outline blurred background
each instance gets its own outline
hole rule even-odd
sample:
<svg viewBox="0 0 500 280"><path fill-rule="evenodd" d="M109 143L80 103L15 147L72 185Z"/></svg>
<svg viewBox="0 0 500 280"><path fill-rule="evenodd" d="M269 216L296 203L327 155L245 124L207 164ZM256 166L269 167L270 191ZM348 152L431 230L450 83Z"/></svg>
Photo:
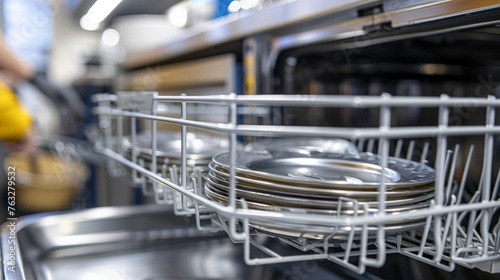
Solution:
<svg viewBox="0 0 500 280"><path fill-rule="evenodd" d="M143 204L142 194L134 193L135 189L121 188L127 180L120 180L120 170L109 173L102 165L105 161L94 152L89 140L95 141L98 136L95 116L91 114L92 105L90 98L93 94L106 92L110 93L120 88L117 79L124 76L124 69L119 66L128 58L145 53L166 44L171 40L180 38L187 28L203 28L203 24L242 10L262 9L262 1L241 1L191 0L187 1L125 0L102 1L88 0L28 0L24 1L2 0L0 4L0 25L5 43L16 56L36 72L39 82L28 81L16 84L13 88L24 107L30 111L36 126L36 144L42 152L64 157L82 162L79 180L76 184L61 183L61 189L67 189L67 194L58 201L51 193L51 200L38 208L35 201L25 202L32 206L19 206L19 211L26 214L47 211L88 208L97 206ZM44 166L45 160L52 161L51 157L39 156L40 166ZM61 173L59 169L53 167L54 171L37 169L37 172ZM161 82L150 74L153 84ZM30 188L31 196L37 197L38 193ZM67 158L65 162L53 162L54 166L67 163ZM40 182L41 178L33 176L32 180ZM8 155L2 152L2 163ZM15 158L14 162L30 160ZM67 174L70 179L75 174ZM2 185L6 183L3 175ZM26 162L28 167L35 166Z"/></svg>

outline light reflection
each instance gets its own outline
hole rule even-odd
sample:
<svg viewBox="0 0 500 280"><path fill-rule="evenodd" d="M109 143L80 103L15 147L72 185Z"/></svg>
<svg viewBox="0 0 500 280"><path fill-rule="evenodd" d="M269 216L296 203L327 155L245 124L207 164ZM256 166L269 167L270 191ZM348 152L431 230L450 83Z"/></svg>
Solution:
<svg viewBox="0 0 500 280"><path fill-rule="evenodd" d="M80 26L85 30L90 31L94 31L98 29L100 25L101 24L91 21L87 15L84 15L80 20Z"/></svg>
<svg viewBox="0 0 500 280"><path fill-rule="evenodd" d="M120 39L120 35L117 30L113 29L108 29L104 31L102 35L102 42L105 47L114 47L119 44Z"/></svg>
<svg viewBox="0 0 500 280"><path fill-rule="evenodd" d="M229 4L228 8L228 12L231 13L237 12L241 9L241 5L240 1L233 1Z"/></svg>
<svg viewBox="0 0 500 280"><path fill-rule="evenodd" d="M97 0L90 8L84 16L80 20L80 26L85 30L92 31L96 30L100 27L100 23L104 21L108 16L123 0Z"/></svg>
<svg viewBox="0 0 500 280"><path fill-rule="evenodd" d="M167 13L167 17L171 24L176 27L183 28L181 27L186 27L188 23L188 12L189 14L188 7L189 3L187 2L182 2L173 6L169 9Z"/></svg>

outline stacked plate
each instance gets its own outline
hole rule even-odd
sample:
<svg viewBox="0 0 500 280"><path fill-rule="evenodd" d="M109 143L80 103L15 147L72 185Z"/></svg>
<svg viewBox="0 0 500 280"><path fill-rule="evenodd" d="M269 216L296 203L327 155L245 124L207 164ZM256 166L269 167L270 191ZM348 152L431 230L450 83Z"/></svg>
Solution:
<svg viewBox="0 0 500 280"><path fill-rule="evenodd" d="M406 231L423 225L424 219L403 220L396 217L399 213L427 208L433 196L435 171L426 165L398 158L389 158L387 168L383 169L380 165L380 158L376 155L368 153L358 153L354 150L350 153L339 153L315 149L313 153L304 151L304 145L297 149L284 145L284 152L275 147L271 152L264 150L237 152L235 169L236 173L235 180L237 198L244 198L249 209L319 215L326 217L351 217L363 215L365 211L361 204L368 206L367 214L375 217L379 211L378 199L380 182L384 177L386 188L386 197L385 210L387 215L393 215L390 222L384 224L387 233ZM306 237L320 240L331 235L333 240L344 240L352 230L359 238L362 227L353 227L347 225L327 226L319 224L290 221L284 222L272 222L261 219L250 221L251 226L258 231L270 234L288 237ZM210 199L224 205L229 204L230 168L230 153L222 153L213 157L205 183L205 194ZM369 226L369 234L374 235L377 226ZM358 208L355 202L359 202Z"/></svg>
<svg viewBox="0 0 500 280"><path fill-rule="evenodd" d="M210 162L213 156L219 153L228 151L229 147L229 143L228 139L209 135L201 134L187 133L186 138L186 154L188 167L200 167L205 169ZM158 132L156 136L157 142L157 147L156 156L159 167L164 163L171 165L181 166L181 133ZM130 136L122 138L122 145L127 156L131 157L134 146L138 154L138 158L142 159L147 163L151 162L153 153L152 146L152 133L148 130L137 135L134 144Z"/></svg>
<svg viewBox="0 0 500 280"><path fill-rule="evenodd" d="M245 151L266 151L274 155L284 154L288 154L292 153L302 155L313 155L317 153L330 153L353 154L359 154L358 150L353 143L343 139L306 138L302 137L289 137L287 138L263 138L249 144L245 147Z"/></svg>

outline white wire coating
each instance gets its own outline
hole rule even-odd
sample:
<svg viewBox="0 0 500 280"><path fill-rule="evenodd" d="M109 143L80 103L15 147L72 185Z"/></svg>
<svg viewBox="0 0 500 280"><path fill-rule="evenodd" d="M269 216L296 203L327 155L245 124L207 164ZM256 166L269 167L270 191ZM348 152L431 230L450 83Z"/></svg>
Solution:
<svg viewBox="0 0 500 280"><path fill-rule="evenodd" d="M395 251L449 271L454 269L456 263L466 265L489 261L500 261L500 239L496 231L500 231L497 221L491 221L493 212L500 207L500 200L496 199L498 178L492 186L492 166L499 156L493 154L495 137L500 135L500 126L495 124L495 111L500 105L500 101L493 97L483 98L452 98L445 95L438 97L394 97L385 93L379 97L369 96L341 96L275 95L240 96L234 94L210 96L160 96L155 94L150 114L125 110L112 105L120 96L100 95L94 99L99 103L94 112L100 116L105 135L105 145L101 152L106 156L131 168L135 183L140 172L143 185L146 177L153 181L153 192L167 187L175 192L172 196L177 214L196 214L197 218L210 216L200 214L200 207L214 211L221 220L217 222L227 231L232 240L245 242L245 259L248 264L262 264L303 260L328 259L345 266L359 273L363 273L366 266L378 267L384 264L386 253ZM397 215L385 215L386 190L385 181L381 180L378 197L379 213L374 216L365 215L347 217L337 216L324 216L300 213L274 212L248 209L244 200L237 204L235 174L236 137L241 135L260 136L313 136L347 138L358 141L358 147L363 147L366 139L371 151L377 140L381 166L387 166L391 140L397 140L395 155L399 158L403 153L403 139L429 137L436 140L436 165L435 197L427 209L404 212ZM189 188L186 160L186 130L189 126L228 134L231 155L229 205L223 206L202 196L194 179ZM237 124L237 108L244 105L273 106L300 106L346 108L380 108L379 128L308 127L242 124ZM137 152L133 149L131 161L122 156L121 149L113 149L110 124L112 118L117 118L120 126L123 118L131 118L132 142L136 136L135 119L152 120L153 151L157 149L156 136L156 122L164 122L180 125L182 129L182 148L180 175L175 166L169 168L171 180L165 178L166 166L161 174L157 174L155 155L151 170L138 163ZM333 252L329 240L334 234L320 242L299 238L298 242L281 238L296 247L312 251L316 254L282 256L252 239L249 221L280 222L300 225L357 226L362 227L360 243L354 241L352 232L342 246L346 250ZM447 147L448 137L463 136L478 135L484 137L484 147L483 174L477 191L469 201L464 201L464 191L473 153L473 145L469 149L460 183L452 181L457 170L459 146L450 152ZM439 108L439 122L437 126L419 127L391 127L391 109L402 107ZM187 103L220 104L227 106L229 119L228 123L214 123L187 119ZM457 107L485 108L487 113L483 125L465 126L448 126L450 109ZM383 225L413 218L423 218L426 222L422 229L397 238L395 244L389 243ZM162 102L182 103L182 114L180 118L156 115L155 105ZM368 249L368 226L376 226L375 249ZM254 246L267 254L269 258L250 258L250 246ZM425 142L419 162L426 163L429 150L429 143ZM411 140L405 156L410 160L414 155L415 141ZM350 263L350 256L360 256L357 264ZM377 255L375 259L368 258L368 255ZM491 223L496 227L490 232ZM413 239L414 244L404 241ZM157 199L163 204L166 199ZM118 136L123 134L120 128ZM468 217L469 223L463 223Z"/></svg>

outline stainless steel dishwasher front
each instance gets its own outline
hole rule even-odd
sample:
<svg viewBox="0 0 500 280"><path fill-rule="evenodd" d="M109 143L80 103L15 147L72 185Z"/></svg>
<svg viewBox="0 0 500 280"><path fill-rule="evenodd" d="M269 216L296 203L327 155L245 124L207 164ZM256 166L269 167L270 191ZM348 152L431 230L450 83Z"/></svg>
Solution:
<svg viewBox="0 0 500 280"><path fill-rule="evenodd" d="M219 234L203 233L194 228L192 219L170 215L165 207L147 205L138 207L108 207L53 215L41 214L19 219L15 243L9 243L10 229L7 224L3 227L2 238L2 246L4 273L6 279L173 279L181 278L230 279L241 278L252 271L240 261L241 249ZM15 257L10 258L10 248L15 248Z"/></svg>
<svg viewBox="0 0 500 280"><path fill-rule="evenodd" d="M4 279L172 279L185 278L194 279L239 279L257 271L243 264L241 257L241 247L235 246L222 234L204 233L196 230L192 219L170 215L168 209L163 206L148 205L133 207L110 207L56 214L38 214L18 219L15 242L9 242L10 232L9 222L5 224L2 230L2 250Z"/></svg>
<svg viewBox="0 0 500 280"><path fill-rule="evenodd" d="M287 279L297 264L265 266L246 266L242 257L243 246L232 242L225 233L204 232L197 230L194 218L174 216L171 208L161 205L143 205L141 206L128 206L106 207L75 211L55 213L37 214L22 217L13 222L15 229L8 226L11 222L3 223L1 236L2 262L2 271L0 279L11 280L31 279L44 280L60 280L139 279L147 280L161 279ZM336 275L314 264L315 269L307 274L312 279L328 279ZM12 230L16 231L11 235Z"/></svg>

